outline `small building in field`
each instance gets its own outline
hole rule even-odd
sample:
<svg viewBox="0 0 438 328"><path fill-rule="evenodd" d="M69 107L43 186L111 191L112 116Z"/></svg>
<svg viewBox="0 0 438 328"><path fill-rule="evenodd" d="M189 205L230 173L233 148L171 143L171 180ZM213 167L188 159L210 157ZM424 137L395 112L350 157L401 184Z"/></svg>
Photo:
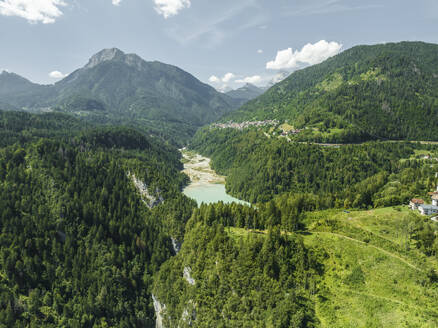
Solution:
<svg viewBox="0 0 438 328"><path fill-rule="evenodd" d="M438 213L438 206L432 205L428 205L422 204L424 205L419 205L418 208L421 214L424 215L430 215Z"/></svg>
<svg viewBox="0 0 438 328"><path fill-rule="evenodd" d="M412 210L416 210L418 209L420 205L424 205L424 200L422 199L415 198L411 200L409 205Z"/></svg>

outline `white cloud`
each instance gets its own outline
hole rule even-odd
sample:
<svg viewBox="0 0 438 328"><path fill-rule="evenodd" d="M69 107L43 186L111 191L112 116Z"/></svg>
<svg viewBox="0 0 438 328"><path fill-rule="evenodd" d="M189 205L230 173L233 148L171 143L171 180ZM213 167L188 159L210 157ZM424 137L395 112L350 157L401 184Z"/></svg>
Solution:
<svg viewBox="0 0 438 328"><path fill-rule="evenodd" d="M233 73L229 72L230 73L226 73L222 78L220 78L214 75L210 76L209 81L209 82L214 83L218 83L222 82L226 84L227 83L234 79L236 77Z"/></svg>
<svg viewBox="0 0 438 328"><path fill-rule="evenodd" d="M258 54L262 54L263 52L263 50L262 49L258 49L257 52Z"/></svg>
<svg viewBox="0 0 438 328"><path fill-rule="evenodd" d="M158 14L163 15L166 19L172 16L174 16L178 14L181 10L185 8L189 8L191 5L191 1L189 0L154 0L155 6L155 10L156 10Z"/></svg>
<svg viewBox="0 0 438 328"><path fill-rule="evenodd" d="M228 84L234 79L236 78L235 74L228 72L221 78L214 75L210 76L209 81L210 83L214 84L216 89L221 92L226 92L230 90L232 90L231 89Z"/></svg>
<svg viewBox="0 0 438 328"><path fill-rule="evenodd" d="M284 69L290 69L295 68L301 64L308 64L313 65L321 62L339 53L343 45L336 42L329 42L322 40L314 44L307 43L301 50L296 50L294 51L290 48L284 50L278 51L275 60L271 61L266 64L266 68L275 70Z"/></svg>
<svg viewBox="0 0 438 328"><path fill-rule="evenodd" d="M232 90L227 84L223 84L223 85L218 87L217 90L222 93L225 93L231 90Z"/></svg>
<svg viewBox="0 0 438 328"><path fill-rule="evenodd" d="M0 3L0 14L6 16L16 16L21 17L27 20L32 23L42 22L44 24L54 23L57 18L63 14L59 7L67 5L64 1L60 0L2 0Z"/></svg>
<svg viewBox="0 0 438 328"><path fill-rule="evenodd" d="M116 6L119 6L122 0L112 0L112 4Z"/></svg>
<svg viewBox="0 0 438 328"><path fill-rule="evenodd" d="M236 83L248 83L255 84L261 82L262 80L261 76L257 75L253 75L255 76L246 77L242 79L236 80Z"/></svg>
<svg viewBox="0 0 438 328"><path fill-rule="evenodd" d="M214 83L219 83L220 81L220 80L217 76L214 75L210 76L209 81L209 82Z"/></svg>
<svg viewBox="0 0 438 328"><path fill-rule="evenodd" d="M59 71L53 71L49 73L49 77L53 78L54 79L61 79L67 76L67 75L64 74Z"/></svg>
<svg viewBox="0 0 438 328"><path fill-rule="evenodd" d="M222 82L227 83L231 81L231 80L235 78L235 75L232 73L226 73L222 79Z"/></svg>
<svg viewBox="0 0 438 328"><path fill-rule="evenodd" d="M289 72L285 71L281 71L275 75L272 79L272 83L275 84L280 82L287 78L290 74Z"/></svg>

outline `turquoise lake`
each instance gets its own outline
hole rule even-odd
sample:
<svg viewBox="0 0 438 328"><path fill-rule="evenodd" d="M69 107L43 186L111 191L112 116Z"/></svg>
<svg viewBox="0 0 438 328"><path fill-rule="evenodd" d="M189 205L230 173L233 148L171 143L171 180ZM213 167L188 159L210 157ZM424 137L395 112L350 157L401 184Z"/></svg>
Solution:
<svg viewBox="0 0 438 328"><path fill-rule="evenodd" d="M197 201L199 206L202 202L207 204L221 201L225 203L230 203L235 202L243 204L248 204L247 202L237 199L227 194L225 190L225 185L221 184L204 184L200 185L196 184L190 185L184 189L183 193L187 196Z"/></svg>
<svg viewBox="0 0 438 328"><path fill-rule="evenodd" d="M249 203L235 198L227 194L225 188L225 177L217 174L210 166L210 159L199 154L182 149L181 152L184 158L184 168L183 172L190 176L191 182L183 191L185 195L195 200L199 205L203 203L209 204L219 202L230 203L234 202L249 205Z"/></svg>

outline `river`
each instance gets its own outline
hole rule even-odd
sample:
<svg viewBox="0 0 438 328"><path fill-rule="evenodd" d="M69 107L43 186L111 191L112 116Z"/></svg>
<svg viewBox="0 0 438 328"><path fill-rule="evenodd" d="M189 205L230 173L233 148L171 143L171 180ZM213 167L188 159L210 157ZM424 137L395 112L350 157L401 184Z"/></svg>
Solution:
<svg viewBox="0 0 438 328"><path fill-rule="evenodd" d="M182 191L185 195L197 201L198 205L202 203L213 203L221 201L225 203L237 202L243 204L250 204L246 202L233 197L227 194L225 190L225 177L217 174L210 166L210 159L190 151L183 149L181 151L183 156L184 168L183 172L190 177L191 183Z"/></svg>

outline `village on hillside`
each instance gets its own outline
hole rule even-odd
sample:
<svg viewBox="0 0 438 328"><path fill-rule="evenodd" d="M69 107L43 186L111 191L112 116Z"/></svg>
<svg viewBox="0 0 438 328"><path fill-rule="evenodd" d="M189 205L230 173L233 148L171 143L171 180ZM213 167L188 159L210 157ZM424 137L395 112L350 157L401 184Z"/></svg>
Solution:
<svg viewBox="0 0 438 328"><path fill-rule="evenodd" d="M246 128L253 127L275 126L279 125L279 121L275 120L265 120L263 121L253 121L235 122L231 121L224 123L215 123L211 125L214 128L224 129L229 128L241 130Z"/></svg>
<svg viewBox="0 0 438 328"><path fill-rule="evenodd" d="M435 191L429 193L429 194L431 198L432 204L426 204L424 200L420 198L415 198L410 201L409 207L413 210L417 210L423 215L430 215L437 214L438 212L438 185Z"/></svg>
<svg viewBox="0 0 438 328"><path fill-rule="evenodd" d="M215 123L211 124L211 128L227 129L228 128L234 129L241 130L252 127L263 127L272 126L276 129L278 127L280 131L278 136L286 136L299 134L303 130L297 129L293 127L286 123L280 125L279 121L274 119L274 120L255 121L251 121L237 122L229 121L225 123ZM277 135L277 132L272 132L271 130L273 136Z"/></svg>

